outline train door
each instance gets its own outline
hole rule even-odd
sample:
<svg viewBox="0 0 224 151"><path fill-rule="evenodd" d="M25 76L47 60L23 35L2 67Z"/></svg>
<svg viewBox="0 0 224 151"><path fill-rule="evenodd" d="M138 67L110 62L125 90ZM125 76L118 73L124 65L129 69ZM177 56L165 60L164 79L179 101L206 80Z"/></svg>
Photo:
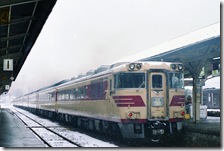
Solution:
<svg viewBox="0 0 224 151"><path fill-rule="evenodd" d="M114 115L114 106L115 108L114 104L115 105L113 101L113 97L115 93L113 82L113 76L109 76L108 78L108 82L107 95L106 93L107 96L106 97L108 101L109 105L108 103L108 113L110 117L113 117Z"/></svg>
<svg viewBox="0 0 224 151"><path fill-rule="evenodd" d="M167 101L166 82L166 74L162 72L149 72L148 79L149 86L148 89L149 93L148 106L148 119L163 119L168 118L167 111L166 113L167 107Z"/></svg>

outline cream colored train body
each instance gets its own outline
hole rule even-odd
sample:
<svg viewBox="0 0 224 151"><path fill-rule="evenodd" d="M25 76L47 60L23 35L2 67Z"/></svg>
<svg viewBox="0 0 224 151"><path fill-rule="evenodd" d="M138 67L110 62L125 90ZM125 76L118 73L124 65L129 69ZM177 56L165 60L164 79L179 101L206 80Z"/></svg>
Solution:
<svg viewBox="0 0 224 151"><path fill-rule="evenodd" d="M182 129L182 122L184 118L185 110L185 105L183 67L182 63L154 62L136 62L132 63L125 63L118 66L114 65L104 71L79 78L60 84L53 85L51 86L20 97L14 100L14 105L22 107L55 118L59 118L69 122L74 122L79 126L83 126L89 129L105 132L116 133L120 132L124 138L150 138L154 141L158 141L161 135L169 133L173 133Z"/></svg>

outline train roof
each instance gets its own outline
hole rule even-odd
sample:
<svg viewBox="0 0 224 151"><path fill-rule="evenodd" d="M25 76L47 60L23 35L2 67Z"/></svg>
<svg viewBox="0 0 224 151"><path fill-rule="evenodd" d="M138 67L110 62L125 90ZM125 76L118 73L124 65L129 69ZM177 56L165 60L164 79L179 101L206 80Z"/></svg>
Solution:
<svg viewBox="0 0 224 151"><path fill-rule="evenodd" d="M71 80L56 86L54 87L59 88L59 87L61 88L71 84L73 84L83 81L87 79L93 78L113 72L117 69L121 68L123 66L124 68L126 64L129 64L134 62L120 62L118 63L117 63L110 65L103 65L99 67L95 70L91 70L89 71L85 74L81 74L78 76L74 76L76 77L71 78ZM152 65L160 65L165 63L167 64L171 64L171 62L167 62L151 61L137 61L135 62L134 63L150 63Z"/></svg>
<svg viewBox="0 0 224 151"><path fill-rule="evenodd" d="M75 83L80 82L87 79L92 78L109 73L113 71L114 69L119 68L122 66L125 66L127 64L132 63L134 62L120 62L110 65L102 65L95 70L90 70L85 74L81 74L77 76L75 76L70 79L65 79L63 80L48 86L44 87L32 92L25 95L24 96L32 94L38 92L52 88L57 88L67 86L68 84L72 84ZM155 65L160 65L162 63L166 63L171 64L171 62L167 62L151 61L136 61L133 63L149 63Z"/></svg>
<svg viewBox="0 0 224 151"><path fill-rule="evenodd" d="M42 91L43 90L45 90L56 87L56 86L60 85L69 81L72 81L69 79L64 79L66 80L62 80L58 82L53 84L39 89L31 92L24 95L23 96L31 95L31 94ZM21 95L20 97L22 97Z"/></svg>

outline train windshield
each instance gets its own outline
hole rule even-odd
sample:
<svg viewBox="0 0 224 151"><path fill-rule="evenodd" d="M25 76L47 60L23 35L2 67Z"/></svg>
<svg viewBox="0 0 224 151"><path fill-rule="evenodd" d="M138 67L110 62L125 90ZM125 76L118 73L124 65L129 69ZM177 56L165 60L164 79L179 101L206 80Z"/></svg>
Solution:
<svg viewBox="0 0 224 151"><path fill-rule="evenodd" d="M184 88L184 77L183 73L179 73L175 72L176 73L169 73L169 84L170 88Z"/></svg>
<svg viewBox="0 0 224 151"><path fill-rule="evenodd" d="M115 82L114 85L115 89L120 88L145 88L145 73L118 73L120 74L116 74L114 77L115 80L113 81Z"/></svg>

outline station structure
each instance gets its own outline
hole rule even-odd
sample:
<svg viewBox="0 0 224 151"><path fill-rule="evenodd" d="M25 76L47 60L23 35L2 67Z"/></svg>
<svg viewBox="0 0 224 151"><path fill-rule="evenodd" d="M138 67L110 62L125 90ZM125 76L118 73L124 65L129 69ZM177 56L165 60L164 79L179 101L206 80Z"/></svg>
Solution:
<svg viewBox="0 0 224 151"><path fill-rule="evenodd" d="M11 1L5 0L1 0L0 3L0 72L0 93L7 92L9 89L12 81L15 80L34 44L57 0L15 0ZM220 22L217 23L182 36L162 44L125 58L118 61L135 61L139 60L144 61L167 61L169 62L178 61L183 63L185 67L185 78L193 78L193 109L194 121L199 120L200 108L200 103L202 99L201 89L208 76L220 76Z"/></svg>
<svg viewBox="0 0 224 151"><path fill-rule="evenodd" d="M0 3L0 94L7 92L10 88L11 83L15 80L23 65L35 42L43 27L57 0L1 0Z"/></svg>
<svg viewBox="0 0 224 151"><path fill-rule="evenodd" d="M5 0L1 0L0 3L0 94L5 93L10 89L11 82L15 80L43 27L45 23L56 3L56 0ZM202 99L201 91L204 81L210 76L219 76L221 67L220 62L221 48L220 43L220 22L217 23L190 33L172 40L165 43L146 50L132 56L128 56L125 58L118 61L119 62L134 61L166 61L171 62L175 61L182 62L185 67L185 78L192 78L193 94L193 121L196 123L200 118L200 103ZM1 124L0 130L4 130L3 129Z"/></svg>
<svg viewBox="0 0 224 151"><path fill-rule="evenodd" d="M11 84L17 77L26 59L29 54L47 19L56 3L56 0L0 0L0 94L6 93L9 91ZM4 110L1 110L0 117L0 147L46 147L31 131L29 131L21 121Z"/></svg>

